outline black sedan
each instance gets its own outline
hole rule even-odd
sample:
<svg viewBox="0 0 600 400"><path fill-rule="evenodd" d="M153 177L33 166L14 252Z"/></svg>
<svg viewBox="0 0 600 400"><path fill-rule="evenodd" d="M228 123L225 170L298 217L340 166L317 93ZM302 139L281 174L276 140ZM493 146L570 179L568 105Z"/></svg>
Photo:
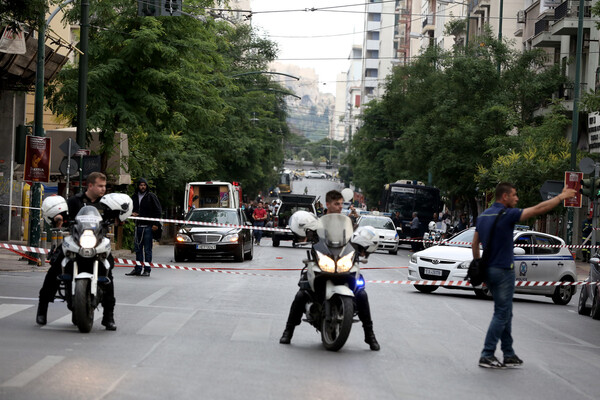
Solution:
<svg viewBox="0 0 600 400"><path fill-rule="evenodd" d="M174 250L174 257L176 262L180 262L198 257L214 258L233 257L235 261L251 260L253 256L253 246L252 233L250 229L235 228L229 227L207 226L189 224L181 227L178 231L176 238ZM188 213L185 220L200 222L244 226L250 226L243 211L239 209L225 208L197 208Z"/></svg>

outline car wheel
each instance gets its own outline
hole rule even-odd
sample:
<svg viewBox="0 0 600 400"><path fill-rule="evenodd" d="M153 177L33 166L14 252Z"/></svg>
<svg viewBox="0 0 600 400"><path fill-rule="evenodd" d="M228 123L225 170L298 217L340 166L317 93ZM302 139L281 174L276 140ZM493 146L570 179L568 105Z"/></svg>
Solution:
<svg viewBox="0 0 600 400"><path fill-rule="evenodd" d="M423 293L431 293L435 291L440 286L428 285L414 285L415 289Z"/></svg>
<svg viewBox="0 0 600 400"><path fill-rule="evenodd" d="M558 305L564 305L568 304L571 300L574 293L574 286L557 286L552 297L553 302ZM561 281L566 281L571 282L574 280L570 277L566 277L561 279Z"/></svg>
<svg viewBox="0 0 600 400"><path fill-rule="evenodd" d="M279 247L280 243L280 240L274 237L273 237L272 241L273 247Z"/></svg>
<svg viewBox="0 0 600 400"><path fill-rule="evenodd" d="M242 262L244 259L244 248L243 243L241 243L236 250L234 254L234 260L237 262Z"/></svg>
<svg viewBox="0 0 600 400"><path fill-rule="evenodd" d="M175 247L174 252L174 258L175 262L181 262L185 261L185 258Z"/></svg>
<svg viewBox="0 0 600 400"><path fill-rule="evenodd" d="M477 298L484 299L492 299L492 295L490 290L486 287L482 287L481 289L474 289L475 294Z"/></svg>
<svg viewBox="0 0 600 400"><path fill-rule="evenodd" d="M598 289L596 286L595 293L596 291L591 309L591 317L596 320L600 320L600 294Z"/></svg>
<svg viewBox="0 0 600 400"><path fill-rule="evenodd" d="M393 255L397 255L398 252L397 249L395 250L389 250L389 254Z"/></svg>
<svg viewBox="0 0 600 400"><path fill-rule="evenodd" d="M587 296L588 298L587 293L588 289L585 287L583 287L580 293L578 304L578 314L582 315L589 316L591 311L590 307L586 307Z"/></svg>
<svg viewBox="0 0 600 400"><path fill-rule="evenodd" d="M251 242L250 251L246 253L244 257L246 261L247 260L252 260L253 258L253 250L254 246L252 240Z"/></svg>

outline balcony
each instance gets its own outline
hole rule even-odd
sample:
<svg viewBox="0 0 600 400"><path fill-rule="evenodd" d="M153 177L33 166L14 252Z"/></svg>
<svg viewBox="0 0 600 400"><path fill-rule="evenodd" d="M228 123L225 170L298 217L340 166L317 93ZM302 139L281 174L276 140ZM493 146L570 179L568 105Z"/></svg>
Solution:
<svg viewBox="0 0 600 400"><path fill-rule="evenodd" d="M379 31L381 26L381 21L367 21L367 31Z"/></svg>
<svg viewBox="0 0 600 400"><path fill-rule="evenodd" d="M434 31L435 29L435 25L434 14L429 14L423 19L422 30L422 34L425 34L430 31Z"/></svg>
<svg viewBox="0 0 600 400"><path fill-rule="evenodd" d="M364 86L367 88L375 88L377 87L379 82L377 77L365 77L364 80Z"/></svg>
<svg viewBox="0 0 600 400"><path fill-rule="evenodd" d="M531 43L533 47L543 48L546 47L559 48L561 44L560 36L556 36L551 33L550 30L551 21L546 19L542 19L535 22L534 36Z"/></svg>
<svg viewBox="0 0 600 400"><path fill-rule="evenodd" d="M379 60L375 59L366 59L365 62L365 68L368 69L378 69L379 67Z"/></svg>
<svg viewBox="0 0 600 400"><path fill-rule="evenodd" d="M551 31L553 35L576 35L578 27L579 7L579 1L575 0L567 0L554 9L554 18L555 22L551 27ZM588 30L592 28L594 23L591 19L591 1L585 1L584 14L583 29Z"/></svg>
<svg viewBox="0 0 600 400"><path fill-rule="evenodd" d="M369 3L367 6L367 13L381 13L382 11L383 4L379 2L380 3Z"/></svg>
<svg viewBox="0 0 600 400"><path fill-rule="evenodd" d="M379 50L379 40L367 40L366 43L366 50Z"/></svg>

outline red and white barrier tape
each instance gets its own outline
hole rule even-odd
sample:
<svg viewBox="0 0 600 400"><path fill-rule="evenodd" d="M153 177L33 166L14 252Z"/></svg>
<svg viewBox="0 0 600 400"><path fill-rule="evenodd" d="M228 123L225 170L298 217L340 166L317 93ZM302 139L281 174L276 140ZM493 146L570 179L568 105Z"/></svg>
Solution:
<svg viewBox="0 0 600 400"><path fill-rule="evenodd" d="M366 283L383 283L388 284L411 285L436 286L471 287L472 285L467 281L437 281L421 280L417 281L407 280L367 280ZM515 281L515 286L530 287L557 286L580 286L584 285L597 284L597 282L593 282L579 281L575 282L563 281Z"/></svg>
<svg viewBox="0 0 600 400"><path fill-rule="evenodd" d="M586 248L600 248L600 245L549 245L527 244L515 244L515 247L524 247L547 248L571 248L575 249ZM400 239L401 242L414 242L423 243L421 242L430 243L433 245L447 244L458 245L471 245L471 242L458 242L454 241L450 242L442 240L443 241L439 241L420 239Z"/></svg>
<svg viewBox="0 0 600 400"><path fill-rule="evenodd" d="M152 221L164 223L172 223L186 225L194 225L207 226L220 227L231 228L246 229L266 231L273 232L278 232L291 233L291 230L286 228L284 229L280 228L260 227L257 226L239 225L232 224L214 223L195 221L190 221L170 219L159 218L139 217L129 217L129 219L137 220Z"/></svg>

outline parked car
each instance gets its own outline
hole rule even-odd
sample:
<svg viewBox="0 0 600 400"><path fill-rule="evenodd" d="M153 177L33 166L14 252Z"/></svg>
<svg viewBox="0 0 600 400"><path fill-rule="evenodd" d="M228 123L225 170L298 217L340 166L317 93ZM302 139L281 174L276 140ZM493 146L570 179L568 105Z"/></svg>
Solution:
<svg viewBox="0 0 600 400"><path fill-rule="evenodd" d="M307 211L317 215L315 205L316 196L311 195L289 194L282 194L280 197L281 203L275 214L273 221L273 227L278 228L289 228L288 221L292 214L300 210ZM294 235L292 232L273 232L272 241L274 247L278 247L283 240L292 240L292 244L295 248L297 244Z"/></svg>
<svg viewBox="0 0 600 400"><path fill-rule="evenodd" d="M181 226L177 233L174 249L174 260L179 262L198 257L233 257L235 261L251 260L253 256L253 248L252 231L249 229L194 225L190 224ZM198 208L190 211L186 217L186 221L206 222L241 226L246 225L252 225L247 220L243 210L231 208Z"/></svg>
<svg viewBox="0 0 600 400"><path fill-rule="evenodd" d="M564 246L564 242L561 238L547 234L533 231L525 228L515 229L513 238L515 243L514 252L515 272L517 281L568 281L572 282L576 280L576 263L567 247L520 247L516 245L547 245ZM470 243L474 237L475 228L470 228L459 233L438 246L431 247L413 254L410 259L408 269L408 280L465 281L468 267L473 257ZM515 293L537 295L544 295L551 298L555 304L564 305L568 304L576 291L576 286L549 286L537 287L515 286ZM477 297L484 298L491 298L491 294L485 286L480 286L475 288L469 287L445 286L450 289L474 290ZM436 290L439 286L415 285L416 289L427 294Z"/></svg>
<svg viewBox="0 0 600 400"><path fill-rule="evenodd" d="M319 179L326 179L326 174L320 171L314 170L310 170L305 172L305 178L310 179L308 178Z"/></svg>
<svg viewBox="0 0 600 400"><path fill-rule="evenodd" d="M583 285L580 294L578 305L578 313L581 315L592 316L593 319L600 320L600 266L599 267L600 260L597 255L590 259L590 274L586 281L587 282L599 282L598 284L591 284Z"/></svg>
<svg viewBox="0 0 600 400"><path fill-rule="evenodd" d="M370 215L363 215L358 218L357 227L368 226L374 227L379 236L379 241L378 250L382 250L387 251L391 254L396 255L398 250L399 237L392 219L386 216Z"/></svg>

